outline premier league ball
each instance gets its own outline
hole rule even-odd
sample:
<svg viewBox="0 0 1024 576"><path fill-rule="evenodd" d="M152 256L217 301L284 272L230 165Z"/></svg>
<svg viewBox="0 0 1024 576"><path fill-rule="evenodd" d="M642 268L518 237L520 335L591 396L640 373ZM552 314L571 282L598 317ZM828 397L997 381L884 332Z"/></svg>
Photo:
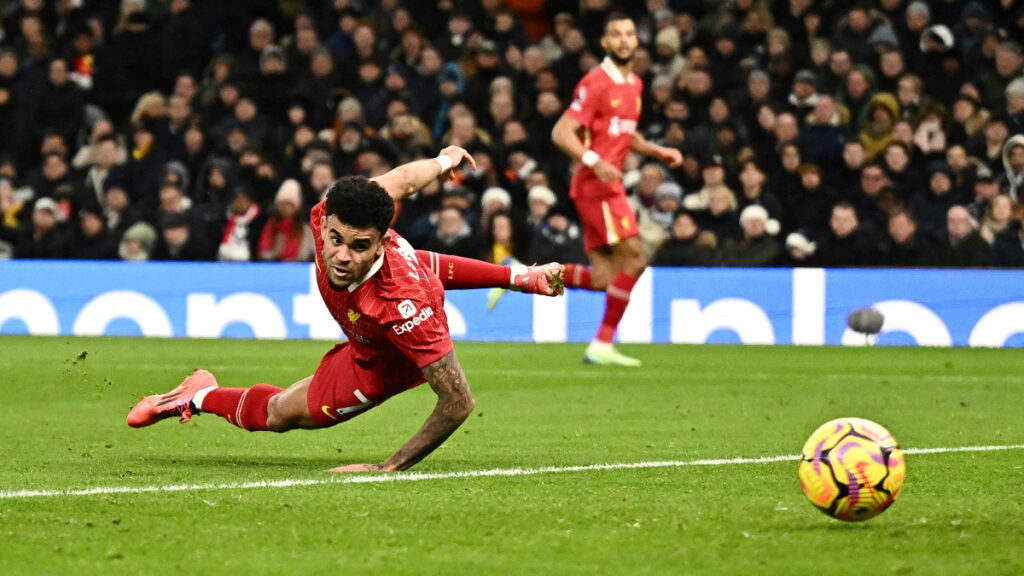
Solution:
<svg viewBox="0 0 1024 576"><path fill-rule="evenodd" d="M901 491L905 476L905 458L895 439L884 427L868 420L857 418L840 418L824 424L813 433L804 446L798 472L803 490L809 501L829 516L846 521L863 521L878 515L892 503Z"/></svg>

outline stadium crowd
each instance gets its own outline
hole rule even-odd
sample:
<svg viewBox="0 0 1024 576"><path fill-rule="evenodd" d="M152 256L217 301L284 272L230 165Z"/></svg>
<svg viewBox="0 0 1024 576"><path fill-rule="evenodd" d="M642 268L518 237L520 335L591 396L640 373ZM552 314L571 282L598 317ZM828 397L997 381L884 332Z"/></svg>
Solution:
<svg viewBox="0 0 1024 576"><path fill-rule="evenodd" d="M656 266L857 266L1024 267L1024 1L649 0L640 3L603 0L319 0L220 2L184 0L24 0L5 2L0 23L0 257L150 260L300 261L313 257L307 214L335 177L359 172L370 177L454 143L473 153L478 169L458 171L454 180L429 186L401 206L395 228L419 248L489 260L587 262L568 190L571 165L549 138L580 77L604 58L598 43L609 11L624 10L635 20L640 41L633 67L645 84L640 130L648 140L681 149L686 159L679 170L629 157L623 178L638 216L643 244Z"/></svg>

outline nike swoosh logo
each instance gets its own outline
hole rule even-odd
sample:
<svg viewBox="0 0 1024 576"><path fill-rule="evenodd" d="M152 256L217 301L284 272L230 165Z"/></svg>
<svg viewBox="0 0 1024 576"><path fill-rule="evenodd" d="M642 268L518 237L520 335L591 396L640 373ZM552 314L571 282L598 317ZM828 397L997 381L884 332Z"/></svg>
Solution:
<svg viewBox="0 0 1024 576"><path fill-rule="evenodd" d="M330 406L324 405L322 407L322 412L333 420L337 420L337 418L330 412L329 407Z"/></svg>
<svg viewBox="0 0 1024 576"><path fill-rule="evenodd" d="M622 103L622 99L621 98L619 99L612 99L611 102L612 107L617 107Z"/></svg>

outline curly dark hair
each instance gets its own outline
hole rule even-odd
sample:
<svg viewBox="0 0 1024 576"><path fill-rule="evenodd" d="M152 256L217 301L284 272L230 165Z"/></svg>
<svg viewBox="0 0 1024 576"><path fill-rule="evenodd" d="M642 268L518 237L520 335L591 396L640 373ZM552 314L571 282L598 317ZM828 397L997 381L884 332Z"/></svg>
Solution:
<svg viewBox="0 0 1024 576"><path fill-rule="evenodd" d="M390 226L395 210L394 201L380 185L362 176L345 176L334 182L329 189L326 196L326 216L334 215L343 223L359 228L374 227L384 234Z"/></svg>

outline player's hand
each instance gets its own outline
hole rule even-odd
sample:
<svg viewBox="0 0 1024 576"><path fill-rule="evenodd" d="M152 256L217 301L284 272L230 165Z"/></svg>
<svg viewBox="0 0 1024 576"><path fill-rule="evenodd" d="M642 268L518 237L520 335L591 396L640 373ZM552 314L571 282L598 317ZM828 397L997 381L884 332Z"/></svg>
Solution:
<svg viewBox="0 0 1024 576"><path fill-rule="evenodd" d="M356 473L379 472L384 471L380 464L351 464L344 466L330 469L329 472L342 473Z"/></svg>
<svg viewBox="0 0 1024 576"><path fill-rule="evenodd" d="M683 156L678 149L671 147L661 147L659 151L660 161L672 168L676 168L682 165L683 161Z"/></svg>
<svg viewBox="0 0 1024 576"><path fill-rule="evenodd" d="M613 182L622 178L622 172L612 164L604 160L600 160L594 165L593 169L595 173L602 182L607 183Z"/></svg>
<svg viewBox="0 0 1024 576"><path fill-rule="evenodd" d="M475 170L477 166L474 159L471 154L461 147L452 145L445 148L440 151L440 154L448 156L452 163L452 169L447 172L450 177L453 170L460 165L463 160L468 161L471 167Z"/></svg>

